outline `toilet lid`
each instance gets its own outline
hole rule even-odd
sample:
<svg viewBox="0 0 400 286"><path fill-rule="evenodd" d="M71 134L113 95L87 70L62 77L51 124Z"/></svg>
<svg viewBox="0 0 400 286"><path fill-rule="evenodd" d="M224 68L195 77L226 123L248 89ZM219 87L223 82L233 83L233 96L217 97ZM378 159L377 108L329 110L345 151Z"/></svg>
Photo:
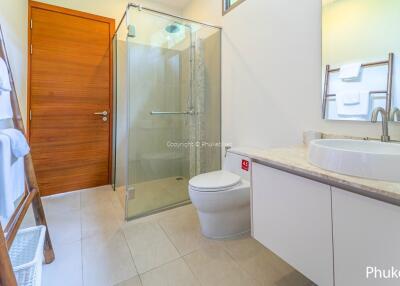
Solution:
<svg viewBox="0 0 400 286"><path fill-rule="evenodd" d="M234 186L238 184L241 179L238 175L223 170L221 171L217 171L199 175L193 178L189 181L189 185L194 188L199 190L210 191L217 191L226 189Z"/></svg>

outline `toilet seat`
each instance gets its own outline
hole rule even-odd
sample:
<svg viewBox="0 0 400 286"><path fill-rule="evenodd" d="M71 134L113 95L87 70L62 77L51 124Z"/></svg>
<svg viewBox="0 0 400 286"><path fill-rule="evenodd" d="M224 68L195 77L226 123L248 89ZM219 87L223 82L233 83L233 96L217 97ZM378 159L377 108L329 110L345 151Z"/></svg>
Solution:
<svg viewBox="0 0 400 286"><path fill-rule="evenodd" d="M191 190L201 192L214 192L225 191L230 189L240 184L241 180L240 176L227 171L221 170L222 171L217 171L199 175L193 178L189 181L189 185Z"/></svg>

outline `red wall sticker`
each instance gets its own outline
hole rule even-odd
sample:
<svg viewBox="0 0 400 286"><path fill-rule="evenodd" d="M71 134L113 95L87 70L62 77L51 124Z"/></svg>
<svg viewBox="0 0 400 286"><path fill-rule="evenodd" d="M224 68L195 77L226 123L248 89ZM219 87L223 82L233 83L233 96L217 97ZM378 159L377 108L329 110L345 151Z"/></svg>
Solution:
<svg viewBox="0 0 400 286"><path fill-rule="evenodd" d="M242 169L246 171L250 170L249 169L249 161L245 160L242 160Z"/></svg>

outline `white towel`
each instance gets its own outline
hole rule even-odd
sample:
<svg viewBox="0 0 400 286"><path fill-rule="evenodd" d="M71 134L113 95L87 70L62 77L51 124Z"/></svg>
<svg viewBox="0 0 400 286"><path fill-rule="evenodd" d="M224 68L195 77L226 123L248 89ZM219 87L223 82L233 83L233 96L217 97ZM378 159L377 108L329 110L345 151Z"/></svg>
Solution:
<svg viewBox="0 0 400 286"><path fill-rule="evenodd" d="M1 57L0 59L0 91L11 91L11 87L9 75L7 66L5 62Z"/></svg>
<svg viewBox="0 0 400 286"><path fill-rule="evenodd" d="M336 95L336 100L337 114L340 116L365 116L369 114L370 96L368 91L364 91L360 92L338 92ZM356 101L357 95L359 99L359 103L355 103Z"/></svg>
<svg viewBox="0 0 400 286"><path fill-rule="evenodd" d="M10 129L6 129L0 130L0 134L6 135L10 140L11 144L11 149L12 153L16 158L20 158L25 156L26 155L30 152L30 148L27 142L26 138L22 132L18 130L13 128L8 128Z"/></svg>
<svg viewBox="0 0 400 286"><path fill-rule="evenodd" d="M360 73L362 64L360 63L352 63L354 64L350 64L344 65L340 67L340 71L339 78L343 80L352 80L358 78Z"/></svg>
<svg viewBox="0 0 400 286"><path fill-rule="evenodd" d="M359 92L349 92L342 95L344 96L343 100L343 104L346 105L351 105L360 104L360 100L361 100Z"/></svg>
<svg viewBox="0 0 400 286"><path fill-rule="evenodd" d="M0 91L0 120L5 119L9 119L13 118L13 112L11 103L10 92L8 91Z"/></svg>
<svg viewBox="0 0 400 286"><path fill-rule="evenodd" d="M8 136L0 133L0 220L4 223L13 213L15 209L15 201L22 196L25 190L24 160L23 158L16 158L12 156L11 151L11 142Z"/></svg>

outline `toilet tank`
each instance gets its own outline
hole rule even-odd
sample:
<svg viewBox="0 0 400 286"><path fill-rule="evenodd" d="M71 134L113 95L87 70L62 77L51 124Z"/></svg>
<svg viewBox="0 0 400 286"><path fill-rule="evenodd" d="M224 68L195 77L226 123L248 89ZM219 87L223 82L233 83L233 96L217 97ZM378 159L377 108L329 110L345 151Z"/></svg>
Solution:
<svg viewBox="0 0 400 286"><path fill-rule="evenodd" d="M223 166L223 170L225 170L233 173L238 175L243 179L249 182L250 182L251 162L250 158L247 157L236 153L233 151L228 151L224 160Z"/></svg>

